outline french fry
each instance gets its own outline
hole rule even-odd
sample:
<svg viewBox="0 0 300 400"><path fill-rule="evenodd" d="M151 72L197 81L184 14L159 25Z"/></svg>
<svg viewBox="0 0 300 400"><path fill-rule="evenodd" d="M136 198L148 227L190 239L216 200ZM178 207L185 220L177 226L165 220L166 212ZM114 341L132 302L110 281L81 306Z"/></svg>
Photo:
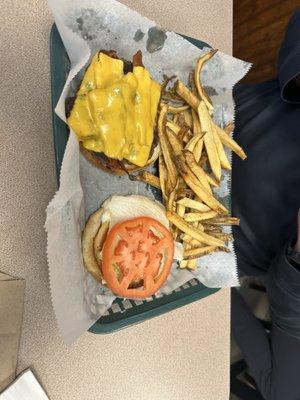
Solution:
<svg viewBox="0 0 300 400"><path fill-rule="evenodd" d="M188 142L188 141L191 136L191 131L186 127L182 127L178 133L177 136L181 143L185 143Z"/></svg>
<svg viewBox="0 0 300 400"><path fill-rule="evenodd" d="M224 127L224 132L228 134L229 135L233 132L234 128L234 124L232 122L228 124L227 124L225 128Z"/></svg>
<svg viewBox="0 0 300 400"><path fill-rule="evenodd" d="M185 269L195 270L197 265L197 259L193 259L187 260L183 259L185 260L180 261L179 266L180 269ZM192 246L188 244L185 244L184 249L184 251L191 248Z"/></svg>
<svg viewBox="0 0 300 400"><path fill-rule="evenodd" d="M167 198L166 188L167 172L164 160L162 155L160 152L158 161L159 167L159 175L160 185L162 192L162 194L165 201Z"/></svg>
<svg viewBox="0 0 300 400"><path fill-rule="evenodd" d="M177 124L179 116L179 114L175 114L173 118L173 121L176 125Z"/></svg>
<svg viewBox="0 0 300 400"><path fill-rule="evenodd" d="M167 137L172 148L175 156L180 156L182 152L183 148L182 145L179 140L175 134L172 130L167 128L167 130L166 128Z"/></svg>
<svg viewBox="0 0 300 400"><path fill-rule="evenodd" d="M178 175L177 170L172 158L171 153L171 147L168 140L167 140L164 129L164 124L166 119L167 111L167 106L163 105L161 109L158 121L158 134L160 142L160 144L165 163L168 173L168 179L170 183L172 190L175 186L177 181Z"/></svg>
<svg viewBox="0 0 300 400"><path fill-rule="evenodd" d="M232 240L233 240L233 235L228 233L210 232L209 233L210 235L223 240L226 242L228 242Z"/></svg>
<svg viewBox="0 0 300 400"><path fill-rule="evenodd" d="M227 125L224 130L217 126L213 120L213 105L211 100L202 85L200 77L203 65L217 52L213 49L198 59L194 72L189 75L190 90L181 80L176 81L174 87L168 91L164 86L163 95L163 101L160 105L160 115L158 121L158 133L161 149L159 160L159 179L152 174L144 172L138 174L136 178L161 189L167 210L166 214L169 221L174 240L178 240L183 244L184 252L183 260L179 264L180 268L196 269L197 263L197 258L215 251L231 251L224 245L232 239L232 233L223 232L223 226L238 224L240 219L228 216L228 210L213 194L212 187L219 187L223 169L231 170L231 165L223 146L227 146L244 159L246 155L238 144L231 138L232 124ZM206 165L210 166L212 173L207 172Z"/></svg>
<svg viewBox="0 0 300 400"><path fill-rule="evenodd" d="M218 214L214 211L210 211L206 213L202 213L196 212L186 213L184 217L185 221L189 222L202 221L212 218L213 218Z"/></svg>
<svg viewBox="0 0 300 400"><path fill-rule="evenodd" d="M205 212L209 212L211 209L206 205L198 201L185 197L177 201L177 204L185 206L186 208L190 208L205 213Z"/></svg>
<svg viewBox="0 0 300 400"><path fill-rule="evenodd" d="M172 121L167 121L166 127L167 126L169 128L177 135L181 129L181 127L174 122Z"/></svg>
<svg viewBox="0 0 300 400"><path fill-rule="evenodd" d="M193 128L194 136L196 136L203 133L202 132L201 127L198 115L195 110L192 109L191 112L192 112L193 124ZM202 153L203 145L203 136L201 140L200 138L195 145L193 151L197 164L199 161Z"/></svg>
<svg viewBox="0 0 300 400"><path fill-rule="evenodd" d="M175 84L174 88L175 88L176 93L188 104L194 109L197 111L198 105L199 107L200 100L188 89L184 83L178 80Z"/></svg>
<svg viewBox="0 0 300 400"><path fill-rule="evenodd" d="M185 260L197 259L198 258L205 255L210 254L214 252L220 251L224 251L224 247L220 246L204 246L206 247L201 247L188 249L184 249L184 254L183 256Z"/></svg>
<svg viewBox="0 0 300 400"><path fill-rule="evenodd" d="M187 265L187 269L191 270L195 270L197 266L197 259L191 259L193 260L188 260Z"/></svg>
<svg viewBox="0 0 300 400"><path fill-rule="evenodd" d="M173 208L177 192L179 181L178 179L175 186L173 189L170 193L169 197L167 201L167 206L168 210L173 211Z"/></svg>
<svg viewBox="0 0 300 400"><path fill-rule="evenodd" d="M218 50L211 50L205 54L198 59L194 72L194 82L201 99L204 101L207 108L210 114L212 113L213 109L212 103L209 97L203 87L200 78L201 71L204 64L210 59L214 56L217 51Z"/></svg>
<svg viewBox="0 0 300 400"><path fill-rule="evenodd" d="M166 215L170 222L176 226L183 232L189 235L198 240L202 243L210 245L219 246L223 246L224 242L209 235L208 235L197 228L194 227L187 223L185 220L174 213L167 211Z"/></svg>
<svg viewBox="0 0 300 400"><path fill-rule="evenodd" d="M179 267L180 269L184 269L187 268L188 262L188 260L181 260L179 263Z"/></svg>
<svg viewBox="0 0 300 400"><path fill-rule="evenodd" d="M185 119L184 113L179 113L181 114L177 114L177 122L176 122L181 128L185 126L187 126Z"/></svg>
<svg viewBox="0 0 300 400"><path fill-rule="evenodd" d="M197 142L194 149L194 156L197 163L198 163L201 157L203 148L204 140L202 136Z"/></svg>
<svg viewBox="0 0 300 400"><path fill-rule="evenodd" d="M185 125L181 127L176 123L175 123L172 121L168 121L167 123L167 127L173 131L176 135L180 142L182 142L187 138L192 135L190 129L187 125Z"/></svg>
<svg viewBox="0 0 300 400"><path fill-rule="evenodd" d="M221 167L227 170L231 170L231 165L224 150L223 145L217 131L216 126L212 120L212 131L219 158L220 159Z"/></svg>
<svg viewBox="0 0 300 400"><path fill-rule="evenodd" d="M188 243L193 247L201 247L202 245L202 243L197 240L186 234L184 234L181 236L181 240L184 242Z"/></svg>
<svg viewBox="0 0 300 400"><path fill-rule="evenodd" d="M190 260L201 257L201 256L205 256L206 254L210 254L214 252L219 250L216 250L221 248L221 246L209 246L189 248L191 246L189 246L185 248L183 252L183 256L184 260Z"/></svg>
<svg viewBox="0 0 300 400"><path fill-rule="evenodd" d="M194 76L194 71L190 72L190 73L188 77L188 83L191 90L193 94L197 97L198 97L198 93L195 85Z"/></svg>
<svg viewBox="0 0 300 400"><path fill-rule="evenodd" d="M185 123L190 127L188 128L192 128L193 124L193 121L191 113L187 110L186 110L184 111L183 112L184 117L185 121Z"/></svg>
<svg viewBox="0 0 300 400"><path fill-rule="evenodd" d="M211 168L217 180L220 181L221 177L221 165L212 130L212 122L208 111L204 102L202 100L198 108L198 113L203 133L205 131L204 143L208 157Z"/></svg>
<svg viewBox="0 0 300 400"><path fill-rule="evenodd" d="M186 150L184 152L184 156L189 167L205 188L211 195L212 193L212 192L211 188L204 171L197 163L194 156L190 151Z"/></svg>
<svg viewBox="0 0 300 400"><path fill-rule="evenodd" d="M221 141L224 145L228 147L233 151L243 160L244 160L248 157L247 156L243 150L227 133L222 130L219 126L215 125L217 127L217 131Z"/></svg>
<svg viewBox="0 0 300 400"><path fill-rule="evenodd" d="M213 176L206 172L205 171L206 178L208 182L209 182L211 186L218 187L220 184Z"/></svg>
<svg viewBox="0 0 300 400"><path fill-rule="evenodd" d="M193 129L194 135L201 134L202 132L200 121L197 113L193 108L191 112L192 112L193 125Z"/></svg>
<svg viewBox="0 0 300 400"><path fill-rule="evenodd" d="M216 199L209 193L188 167L185 162L184 158L179 156L175 159L178 166L179 171L186 183L199 198L212 209L219 212L223 212L228 215L228 210Z"/></svg>
<svg viewBox="0 0 300 400"><path fill-rule="evenodd" d="M205 224L204 226L205 228L205 232L206 232L210 234L211 232L216 233L222 233L223 229L222 226L214 225Z"/></svg>
<svg viewBox="0 0 300 400"><path fill-rule="evenodd" d="M145 183L150 185L160 190L161 190L161 185L159 177L156 176L147 171L143 171L135 175L130 175L130 179L132 180L145 182Z"/></svg>
<svg viewBox="0 0 300 400"><path fill-rule="evenodd" d="M175 114L179 114L189 109L190 107L189 105L186 105L177 107L172 106L168 106L168 113Z"/></svg>
<svg viewBox="0 0 300 400"><path fill-rule="evenodd" d="M230 225L239 225L240 221L240 219L239 218L231 217L218 217L211 219L202 222L212 225L225 225L223 226Z"/></svg>
<svg viewBox="0 0 300 400"><path fill-rule="evenodd" d="M191 151L189 152L193 152L198 141L203 137L202 133L201 133L199 134L198 134L192 137L185 147L185 149Z"/></svg>

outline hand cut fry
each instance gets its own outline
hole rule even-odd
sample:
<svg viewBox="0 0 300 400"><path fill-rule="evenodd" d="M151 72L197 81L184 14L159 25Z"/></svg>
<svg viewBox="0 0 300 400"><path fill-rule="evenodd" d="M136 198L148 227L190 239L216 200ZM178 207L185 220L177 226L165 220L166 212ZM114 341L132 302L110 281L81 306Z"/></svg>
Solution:
<svg viewBox="0 0 300 400"><path fill-rule="evenodd" d="M176 123L181 127L187 126L184 115L184 113L181 113L176 115L177 119Z"/></svg>
<svg viewBox="0 0 300 400"><path fill-rule="evenodd" d="M167 172L164 160L162 155L160 152L158 161L159 167L159 175L160 185L162 192L164 200L168 199L167 198L166 188Z"/></svg>
<svg viewBox="0 0 300 400"><path fill-rule="evenodd" d="M190 112L187 110L186 109L183 113L185 121L185 123L190 127L188 128L192 128L193 124L192 116Z"/></svg>
<svg viewBox="0 0 300 400"><path fill-rule="evenodd" d="M214 217L218 214L214 211L210 211L206 213L204 213L194 212L185 214L184 219L188 222L203 221Z"/></svg>
<svg viewBox="0 0 300 400"><path fill-rule="evenodd" d="M185 149L191 151L189 152L193 152L198 141L203 137L202 133L201 133L199 134L198 134L192 137L185 147Z"/></svg>
<svg viewBox="0 0 300 400"><path fill-rule="evenodd" d="M203 133L205 131L204 143L208 157L211 168L217 180L220 181L221 177L221 165L212 130L212 124L211 119L205 104L202 100L198 108L198 113Z"/></svg>
<svg viewBox="0 0 300 400"><path fill-rule="evenodd" d="M201 99L205 102L206 106L208 109L210 114L212 113L213 109L212 103L209 97L203 87L201 83L200 76L203 65L210 59L214 56L217 51L218 50L210 50L209 52L200 57L196 65L194 73L194 82Z"/></svg>
<svg viewBox="0 0 300 400"><path fill-rule="evenodd" d="M216 125L219 136L222 143L231 149L243 160L247 158L247 156L241 147L225 132L219 127Z"/></svg>
<svg viewBox="0 0 300 400"><path fill-rule="evenodd" d="M166 129L167 137L172 148L175 156L177 156L181 155L183 148L179 140L172 130L168 129Z"/></svg>
<svg viewBox="0 0 300 400"><path fill-rule="evenodd" d="M180 261L179 266L180 269L184 269L195 270L197 265L196 266L196 261L198 260L194 259L196 260L184 260Z"/></svg>
<svg viewBox="0 0 300 400"><path fill-rule="evenodd" d="M197 142L194 149L194 156L197 163L198 163L201 157L203 148L204 140L202 136Z"/></svg>
<svg viewBox="0 0 300 400"><path fill-rule="evenodd" d="M228 134L229 135L233 132L234 128L234 124L233 123L229 123L229 125L228 123L224 129L224 132Z"/></svg>
<svg viewBox="0 0 300 400"><path fill-rule="evenodd" d="M212 194L212 192L211 188L204 171L196 162L194 155L189 151L185 150L184 153L185 158L187 163L189 167L195 175L203 185L204 187L208 192L208 193Z"/></svg>
<svg viewBox="0 0 300 400"><path fill-rule="evenodd" d="M231 165L224 150L223 145L217 131L216 125L212 122L211 127L212 125L212 131L219 158L220 159L221 167L228 170L231 170Z"/></svg>
<svg viewBox="0 0 300 400"><path fill-rule="evenodd" d="M175 203L175 207L177 215L181 217L184 217L185 213L185 207L182 205L178 205L180 204ZM179 233L179 231L178 227L175 227L173 231L174 240L178 240L177 239Z"/></svg>
<svg viewBox="0 0 300 400"><path fill-rule="evenodd" d="M228 215L228 210L217 200L209 193L193 173L188 167L181 155L176 158L176 162L178 166L179 171L186 183L201 200L205 203L212 209L219 212L223 212Z"/></svg>
<svg viewBox="0 0 300 400"><path fill-rule="evenodd" d="M220 251L224 251L224 248L226 247L220 246L204 246L206 247L201 247L188 249L184 249L184 252L183 256L185 260L196 259L202 256L213 253L214 252Z"/></svg>
<svg viewBox="0 0 300 400"><path fill-rule="evenodd" d="M188 84L193 94L197 97L198 97L198 93L195 85L194 76L194 71L191 71L188 77Z"/></svg>
<svg viewBox="0 0 300 400"><path fill-rule="evenodd" d="M190 136L192 136L192 134L189 127L186 125L185 125L182 127L181 127L177 124L171 121L168 121L167 123L167 127L173 131L176 135L180 142L181 142L187 139L187 142Z"/></svg>
<svg viewBox="0 0 300 400"><path fill-rule="evenodd" d="M230 225L239 225L240 221L240 219L239 218L231 217L218 217L216 218L215 218L204 221L202 222L212 225L225 225L223 226Z"/></svg>
<svg viewBox="0 0 300 400"><path fill-rule="evenodd" d="M185 197L177 201L177 204L182 205L188 208L193 208L191 209L197 210L204 213L207 212L211 211L211 209L206 205L198 201Z"/></svg>
<svg viewBox="0 0 300 400"><path fill-rule="evenodd" d="M218 187L220 184L213 176L206 172L205 171L206 178L208 182L209 182L211 186Z"/></svg>
<svg viewBox="0 0 300 400"><path fill-rule="evenodd" d="M202 131L198 115L195 110L192 109L191 112L192 112L193 126L193 130L194 136L196 136L203 133L202 132ZM200 138L195 145L193 152L197 163L199 162L202 152L204 140L203 142L203 136L201 140Z"/></svg>
<svg viewBox="0 0 300 400"><path fill-rule="evenodd" d="M172 130L175 134L178 134L181 129L181 127L174 122L172 121L167 121L167 122L166 126Z"/></svg>
<svg viewBox="0 0 300 400"><path fill-rule="evenodd" d="M150 185L158 189L161 189L161 186L160 179L156 176L147 171L143 171L135 175L130 175L130 179L132 180L145 182L145 183Z"/></svg>
<svg viewBox="0 0 300 400"><path fill-rule="evenodd" d="M200 101L182 82L178 80L175 84L175 90L178 95L183 99L184 99L186 103L190 105L191 107L197 111Z"/></svg>
<svg viewBox="0 0 300 400"><path fill-rule="evenodd" d="M223 226L239 224L238 218L229 217L227 208L214 196L212 188L220 185L222 169L231 169L231 165L223 146L227 146L244 159L246 155L238 144L231 138L232 124L227 125L224 130L217 126L213 120L213 104L201 82L200 77L203 65L217 52L213 50L200 57L193 72L189 76L190 89L179 79L171 90L166 90L167 80L163 88L163 93L158 122L158 133L161 149L159 160L159 178L148 172L142 172L137 175L136 179L145 181L161 189L167 210L166 215L170 222L170 228L173 234L174 240L178 240L183 244L184 252L184 259L179 263L179 267L194 270L197 266L197 258L218 251L231 251L224 245L232 240L232 234L227 231L223 232ZM207 166L211 168L212 174L207 171Z"/></svg>
<svg viewBox="0 0 300 400"><path fill-rule="evenodd" d="M201 126L198 114L197 113L193 108L191 112L192 112L193 125L193 129L194 135L201 134L202 132Z"/></svg>
<svg viewBox="0 0 300 400"><path fill-rule="evenodd" d="M197 240L186 234L183 234L181 237L182 241L189 244L193 247L201 247L203 246L202 243Z"/></svg>
<svg viewBox="0 0 300 400"><path fill-rule="evenodd" d="M206 232L210 234L211 232L222 233L222 226L214 225L205 224L204 226L205 228L205 232Z"/></svg>
<svg viewBox="0 0 300 400"><path fill-rule="evenodd" d="M198 240L202 243L210 245L221 246L225 245L223 241L219 239L217 239L206 234L197 228L194 227L187 223L184 219L173 213L169 211L167 211L166 215L170 222L174 224L176 226L183 232L189 235Z"/></svg>
<svg viewBox="0 0 300 400"><path fill-rule="evenodd" d="M210 232L209 233L210 235L223 240L226 242L228 242L232 240L233 240L233 235L228 233Z"/></svg>
<svg viewBox="0 0 300 400"><path fill-rule="evenodd" d="M177 182L174 188L170 193L167 203L167 206L168 210L173 211L174 207L174 204L178 187L179 180L177 180Z"/></svg>
<svg viewBox="0 0 300 400"><path fill-rule="evenodd" d="M165 125L167 110L167 106L163 105L161 109L160 114L158 121L158 133L163 156L168 173L168 178L170 182L170 185L172 189L175 187L177 181L178 175L176 167L172 159L171 152L171 147L166 137L164 123Z"/></svg>
<svg viewBox="0 0 300 400"><path fill-rule="evenodd" d="M191 259L193 260L188 260L187 265L187 269L191 270L195 270L197 266L197 259Z"/></svg>
<svg viewBox="0 0 300 400"><path fill-rule="evenodd" d="M168 113L175 114L179 114L183 112L184 111L188 110L190 107L189 105L186 105L177 107L172 106L168 106Z"/></svg>

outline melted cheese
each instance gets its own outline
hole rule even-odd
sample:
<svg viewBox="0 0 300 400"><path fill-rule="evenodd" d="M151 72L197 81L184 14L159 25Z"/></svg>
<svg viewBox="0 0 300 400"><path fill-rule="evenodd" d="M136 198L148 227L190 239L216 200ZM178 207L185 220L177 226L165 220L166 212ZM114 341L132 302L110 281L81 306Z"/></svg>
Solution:
<svg viewBox="0 0 300 400"><path fill-rule="evenodd" d="M120 160L125 159L138 166L144 167L148 160L153 141L153 135L158 105L162 87L152 79L148 71L142 67L134 67L133 72L123 74L123 61L109 57L103 53L97 53L86 72L78 92L70 115L67 121L85 148L97 152L102 152L111 158Z"/></svg>

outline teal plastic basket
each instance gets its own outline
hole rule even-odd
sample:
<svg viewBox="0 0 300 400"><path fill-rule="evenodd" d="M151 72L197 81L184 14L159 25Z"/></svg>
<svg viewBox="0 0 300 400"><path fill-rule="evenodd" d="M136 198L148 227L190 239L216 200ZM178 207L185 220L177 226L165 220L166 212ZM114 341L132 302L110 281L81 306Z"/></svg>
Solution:
<svg viewBox="0 0 300 400"><path fill-rule="evenodd" d="M109 310L88 330L96 334L109 333L146 320L183 306L213 294L219 290L208 288L203 285L196 279L193 279L171 293L158 298L154 296L149 300L141 301L142 300L116 299ZM69 130L66 124L55 114L54 110L63 88L70 68L70 62L58 31L54 23L51 30L50 39L51 86L52 108L53 134L54 140L57 181L59 185L59 174L64 153L69 134ZM199 48L209 47L207 44L198 40L183 36L188 40Z"/></svg>

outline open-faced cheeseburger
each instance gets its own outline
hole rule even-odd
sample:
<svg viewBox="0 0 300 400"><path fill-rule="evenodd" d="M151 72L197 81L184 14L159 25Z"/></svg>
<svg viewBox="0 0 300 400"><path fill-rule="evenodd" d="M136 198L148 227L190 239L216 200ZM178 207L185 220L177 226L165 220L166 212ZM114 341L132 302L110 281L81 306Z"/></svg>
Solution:
<svg viewBox="0 0 300 400"><path fill-rule="evenodd" d="M126 171L132 172L151 164L157 159L159 152L158 141L154 139L154 134L157 111L161 93L161 86L151 78L150 74L143 65L141 52L135 53L132 63L118 58L116 51L99 51L95 55L86 71L74 101L69 102L67 108L67 122L76 134L81 144L81 148L85 156L94 164L107 171L120 174Z"/></svg>
<svg viewBox="0 0 300 400"><path fill-rule="evenodd" d="M180 259L182 255L181 249L176 246L169 228L169 223L165 215L165 211L162 205L143 196L133 195L131 196L113 196L104 202L98 210L90 216L83 233L82 240L82 249L84 264L87 270L100 282L106 284L117 296L132 298L145 298L154 294L163 285L169 274L174 258Z"/></svg>

